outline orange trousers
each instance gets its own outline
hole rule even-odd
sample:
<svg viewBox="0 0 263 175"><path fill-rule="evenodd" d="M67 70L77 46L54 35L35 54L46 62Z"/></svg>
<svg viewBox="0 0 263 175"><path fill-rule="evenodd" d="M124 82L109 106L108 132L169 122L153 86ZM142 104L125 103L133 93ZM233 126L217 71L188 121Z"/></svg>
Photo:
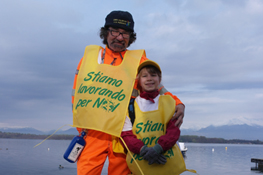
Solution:
<svg viewBox="0 0 263 175"><path fill-rule="evenodd" d="M108 157L109 162L108 171L108 175L126 175L130 173L131 173L127 165L126 160L126 155L124 154L118 153L114 153L112 149L112 136L108 134L101 132L93 130L88 130L88 133L85 139L86 143L86 145L83 150L77 162L77 174L80 175L100 175L102 171L106 158Z"/></svg>

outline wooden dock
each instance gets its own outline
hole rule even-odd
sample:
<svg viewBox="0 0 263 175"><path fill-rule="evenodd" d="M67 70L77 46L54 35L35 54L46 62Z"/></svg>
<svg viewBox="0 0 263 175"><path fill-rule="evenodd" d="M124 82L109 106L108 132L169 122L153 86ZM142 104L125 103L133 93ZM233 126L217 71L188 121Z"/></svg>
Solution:
<svg viewBox="0 0 263 175"><path fill-rule="evenodd" d="M251 158L251 162L252 162L256 163L256 167L255 168L259 170L263 170L263 159Z"/></svg>

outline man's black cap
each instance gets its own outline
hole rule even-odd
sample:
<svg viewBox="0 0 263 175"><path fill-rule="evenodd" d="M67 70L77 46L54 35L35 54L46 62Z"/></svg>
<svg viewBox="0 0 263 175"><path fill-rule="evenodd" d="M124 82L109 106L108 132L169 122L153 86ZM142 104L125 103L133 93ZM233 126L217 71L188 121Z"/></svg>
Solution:
<svg viewBox="0 0 263 175"><path fill-rule="evenodd" d="M121 28L125 30L134 32L134 23L132 15L129 12L125 11L111 11L113 12L109 13L105 19L105 23L104 27L110 27L108 26L119 28Z"/></svg>

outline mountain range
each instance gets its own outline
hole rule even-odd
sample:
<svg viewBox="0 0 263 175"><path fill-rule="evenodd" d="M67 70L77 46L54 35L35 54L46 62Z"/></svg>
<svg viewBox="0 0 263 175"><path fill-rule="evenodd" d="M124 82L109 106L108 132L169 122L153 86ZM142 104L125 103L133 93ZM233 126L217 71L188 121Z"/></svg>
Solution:
<svg viewBox="0 0 263 175"><path fill-rule="evenodd" d="M263 141L263 126L242 124L243 125L229 125L215 126L211 125L207 127L199 129L200 130L186 129L181 129L181 135L191 135L204 136L208 138L214 138L233 139L254 140L259 140ZM0 128L0 131L4 132L21 133L27 134L48 135L53 134L55 130L53 130L46 132L38 130L33 128L28 127L26 128ZM60 130L54 134L76 135L79 135L76 129L75 128L71 128L67 130Z"/></svg>
<svg viewBox="0 0 263 175"><path fill-rule="evenodd" d="M263 141L263 126L257 125L252 125L243 124L239 125L229 125L215 126L211 125L205 128L200 129L198 130L186 129L182 129L181 131L181 135L191 135L204 136L208 138L214 138L233 139L253 140L259 140Z"/></svg>

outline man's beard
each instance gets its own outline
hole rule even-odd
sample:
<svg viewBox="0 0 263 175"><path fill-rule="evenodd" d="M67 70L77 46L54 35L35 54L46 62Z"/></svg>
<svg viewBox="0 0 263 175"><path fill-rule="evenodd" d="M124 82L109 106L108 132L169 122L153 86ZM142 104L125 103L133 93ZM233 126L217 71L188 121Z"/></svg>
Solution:
<svg viewBox="0 0 263 175"><path fill-rule="evenodd" d="M123 41L114 40L110 45L114 51L115 49L120 50L122 51L126 49L125 46L125 42ZM114 43L119 43L122 45L116 44Z"/></svg>

